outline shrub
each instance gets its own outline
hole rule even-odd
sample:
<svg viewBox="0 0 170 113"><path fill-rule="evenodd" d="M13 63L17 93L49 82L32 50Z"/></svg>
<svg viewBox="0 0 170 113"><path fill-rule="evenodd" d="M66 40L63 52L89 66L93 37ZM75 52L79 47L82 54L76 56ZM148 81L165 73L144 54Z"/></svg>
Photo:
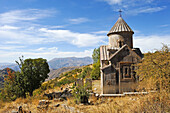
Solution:
<svg viewBox="0 0 170 113"><path fill-rule="evenodd" d="M85 86L81 86L83 87L76 87L73 91L73 95L75 99L76 103L88 103L89 95L89 94Z"/></svg>

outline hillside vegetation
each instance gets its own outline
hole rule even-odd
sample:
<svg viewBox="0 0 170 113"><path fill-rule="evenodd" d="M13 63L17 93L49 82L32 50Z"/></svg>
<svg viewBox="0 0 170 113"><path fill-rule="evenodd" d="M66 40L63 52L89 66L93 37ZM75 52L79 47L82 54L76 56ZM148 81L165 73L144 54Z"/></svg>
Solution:
<svg viewBox="0 0 170 113"><path fill-rule="evenodd" d="M46 81L59 77L61 73L71 71L75 69L82 67L80 66L75 66L71 67L64 67L57 69L51 69L49 75L48 73L49 76L47 80L46 78Z"/></svg>
<svg viewBox="0 0 170 113"><path fill-rule="evenodd" d="M41 109L37 107L40 99L44 99L48 100L48 98L43 96L46 93L50 93L56 91L61 91L61 87L64 88L68 87L74 91L74 83L77 78L92 78L94 77L92 73L95 72L94 69L97 69L96 74L99 68L95 68L94 63L93 65L84 66L84 67L60 74L59 77L49 81L44 82L39 89L34 90L32 98L28 94L26 99L19 98L14 101L7 102L0 100L4 102L0 102L0 112L10 112L15 109L19 106L23 106L23 109L27 111L31 110L32 112L41 113L53 113L74 112L95 113L93 112L100 113L140 113L145 112L154 113L152 112L159 113L170 112L169 99L170 101L170 91L169 93L170 86L169 84L170 80L169 75L170 77L170 55L169 48L165 45L162 49L154 52L145 54L142 62L138 64L138 68L136 71L140 79L138 87L138 91L146 91L149 93L146 95L128 95L124 97L119 97L101 98L93 95L89 96L89 104L87 105L77 104L74 96L62 101L56 100L58 99L49 100L49 103L47 107ZM96 92L100 87L100 80L93 80L93 91ZM82 95L87 94L85 90ZM95 64L97 67L98 60Z"/></svg>

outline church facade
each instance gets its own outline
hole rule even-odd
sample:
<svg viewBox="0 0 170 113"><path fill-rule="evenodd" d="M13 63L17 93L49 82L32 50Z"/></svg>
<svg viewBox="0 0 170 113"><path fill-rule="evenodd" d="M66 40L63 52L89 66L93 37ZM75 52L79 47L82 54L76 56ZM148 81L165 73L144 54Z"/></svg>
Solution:
<svg viewBox="0 0 170 113"><path fill-rule="evenodd" d="M141 62L143 55L140 50L139 48L133 48L133 36L134 32L132 30L128 25L123 19L120 14L120 16L115 24L111 29L107 35L109 39L109 44L100 46L100 50L101 76L101 87L102 89L101 94L120 94L124 92L133 92L135 89L135 83L137 82L138 78L134 70L136 69L135 64Z"/></svg>

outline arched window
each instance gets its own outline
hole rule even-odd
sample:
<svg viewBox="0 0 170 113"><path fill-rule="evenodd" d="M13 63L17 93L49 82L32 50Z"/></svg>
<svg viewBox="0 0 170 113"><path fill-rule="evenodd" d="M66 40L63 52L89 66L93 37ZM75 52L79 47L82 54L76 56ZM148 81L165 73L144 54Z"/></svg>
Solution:
<svg viewBox="0 0 170 113"><path fill-rule="evenodd" d="M131 78L131 66L129 65L130 66L126 65L124 66L123 67L123 78Z"/></svg>

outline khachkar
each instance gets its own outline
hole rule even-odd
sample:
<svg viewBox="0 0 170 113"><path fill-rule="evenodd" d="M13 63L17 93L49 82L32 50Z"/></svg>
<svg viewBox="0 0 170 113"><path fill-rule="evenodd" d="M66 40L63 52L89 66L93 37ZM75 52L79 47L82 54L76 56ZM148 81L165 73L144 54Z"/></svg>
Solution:
<svg viewBox="0 0 170 113"><path fill-rule="evenodd" d="M135 89L135 83L138 79L134 70L135 69L135 65L134 64L141 62L143 55L140 50L139 48L133 48L133 36L134 32L133 31L126 22L125 22L120 13L120 16L117 21L111 29L107 35L109 38L109 44L100 46L100 53L101 73L101 86L102 90L101 94L118 94L126 92L133 92Z"/></svg>

